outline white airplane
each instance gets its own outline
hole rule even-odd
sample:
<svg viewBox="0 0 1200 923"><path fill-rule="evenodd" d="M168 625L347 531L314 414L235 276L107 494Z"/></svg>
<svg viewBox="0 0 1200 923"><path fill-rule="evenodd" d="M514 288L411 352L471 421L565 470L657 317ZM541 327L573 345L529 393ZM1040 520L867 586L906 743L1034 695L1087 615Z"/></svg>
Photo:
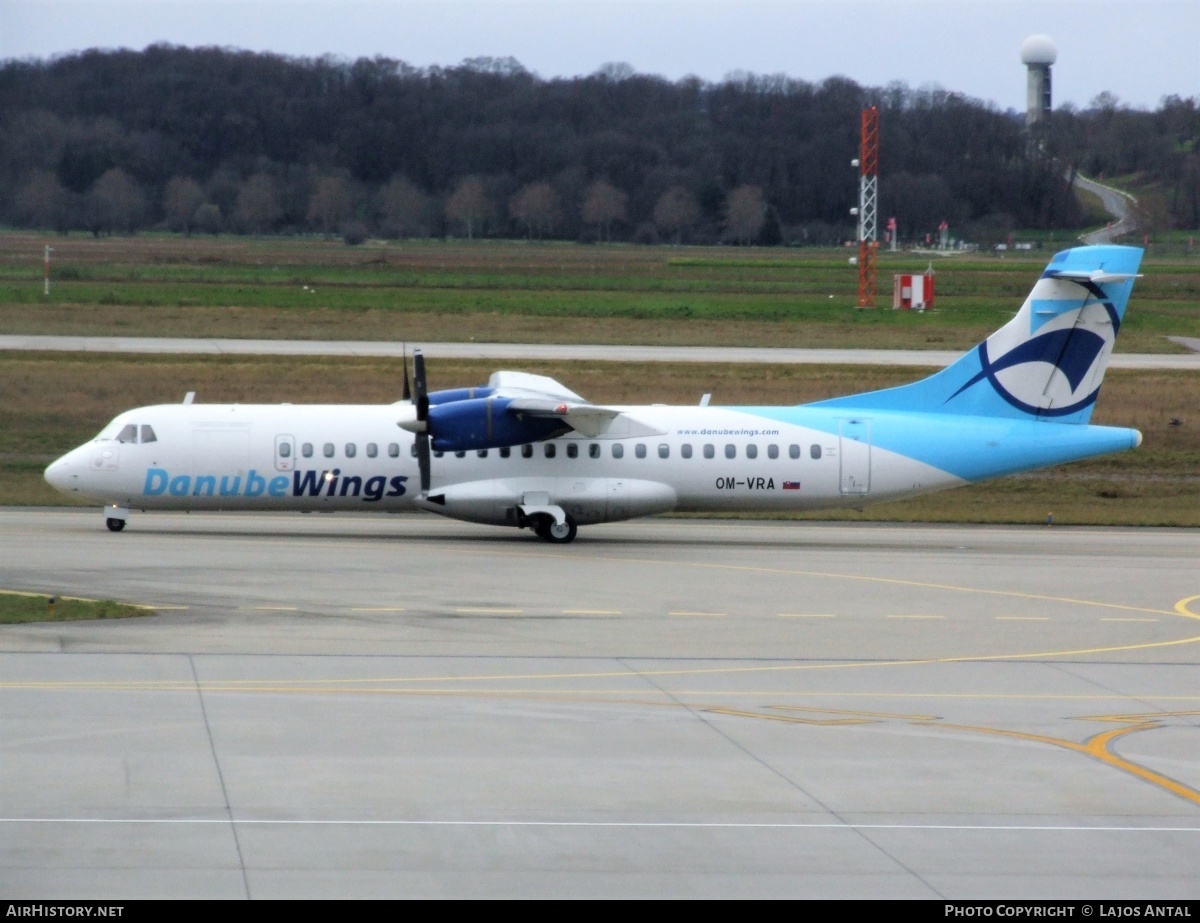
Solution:
<svg viewBox="0 0 1200 923"><path fill-rule="evenodd" d="M531 529L547 542L571 542L580 526L669 512L792 511L864 506L1136 447L1142 440L1138 430L1088 424L1141 259L1140 248L1092 245L1056 253L1014 319L950 367L909 385L797 406L598 406L544 376L504 371L493 373L487 386L427 393L423 356L414 355L413 397L401 401L384 405L239 405L183 403L140 408L120 414L92 441L71 451L46 468L45 479L61 492L103 503L105 523L114 533L123 530L130 510L426 511L473 522Z"/></svg>

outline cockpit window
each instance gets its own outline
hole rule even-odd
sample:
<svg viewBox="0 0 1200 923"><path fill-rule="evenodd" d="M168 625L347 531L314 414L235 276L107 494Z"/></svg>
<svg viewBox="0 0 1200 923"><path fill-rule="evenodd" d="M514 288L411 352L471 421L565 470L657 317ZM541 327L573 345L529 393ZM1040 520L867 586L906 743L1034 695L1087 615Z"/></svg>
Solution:
<svg viewBox="0 0 1200 923"><path fill-rule="evenodd" d="M156 442L157 438L153 428L149 425L141 425L140 429L141 431L141 443L147 443Z"/></svg>
<svg viewBox="0 0 1200 923"><path fill-rule="evenodd" d="M138 439L138 429L136 424L126 424L116 436L116 441L123 443L137 443Z"/></svg>

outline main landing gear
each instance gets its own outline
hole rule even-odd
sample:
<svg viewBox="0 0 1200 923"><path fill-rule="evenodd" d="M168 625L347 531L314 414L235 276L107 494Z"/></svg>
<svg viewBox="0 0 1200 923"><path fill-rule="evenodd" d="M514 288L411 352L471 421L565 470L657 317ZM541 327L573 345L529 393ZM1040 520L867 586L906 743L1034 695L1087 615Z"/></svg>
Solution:
<svg viewBox="0 0 1200 923"><path fill-rule="evenodd" d="M535 533L544 540L556 544L566 544L572 542L576 537L578 529L577 525L573 518L568 515L563 523L559 524L550 516L539 516L534 527Z"/></svg>

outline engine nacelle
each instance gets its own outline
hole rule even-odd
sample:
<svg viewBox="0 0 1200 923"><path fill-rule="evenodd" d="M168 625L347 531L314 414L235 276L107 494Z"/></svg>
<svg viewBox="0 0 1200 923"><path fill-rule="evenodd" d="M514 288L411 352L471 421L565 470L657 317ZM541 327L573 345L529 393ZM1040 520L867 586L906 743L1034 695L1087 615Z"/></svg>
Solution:
<svg viewBox="0 0 1200 923"><path fill-rule="evenodd" d="M495 389L485 386L441 390L428 393L428 401L431 406L452 402L488 397L493 394Z"/></svg>
<svg viewBox="0 0 1200 923"><path fill-rule="evenodd" d="M570 427L563 420L551 417L530 417L507 412L511 398L484 397L480 398L451 400L430 406L428 416L428 429L434 451L450 452L485 449L523 444L553 438L569 431Z"/></svg>

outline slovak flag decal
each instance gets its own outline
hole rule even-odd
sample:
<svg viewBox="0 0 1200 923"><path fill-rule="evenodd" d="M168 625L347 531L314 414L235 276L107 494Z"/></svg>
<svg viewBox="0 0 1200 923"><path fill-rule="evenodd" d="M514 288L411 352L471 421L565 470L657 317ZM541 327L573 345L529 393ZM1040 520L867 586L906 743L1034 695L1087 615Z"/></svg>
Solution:
<svg viewBox="0 0 1200 923"><path fill-rule="evenodd" d="M782 485L782 489L787 490L801 490L801 485L799 481L784 481Z"/></svg>

